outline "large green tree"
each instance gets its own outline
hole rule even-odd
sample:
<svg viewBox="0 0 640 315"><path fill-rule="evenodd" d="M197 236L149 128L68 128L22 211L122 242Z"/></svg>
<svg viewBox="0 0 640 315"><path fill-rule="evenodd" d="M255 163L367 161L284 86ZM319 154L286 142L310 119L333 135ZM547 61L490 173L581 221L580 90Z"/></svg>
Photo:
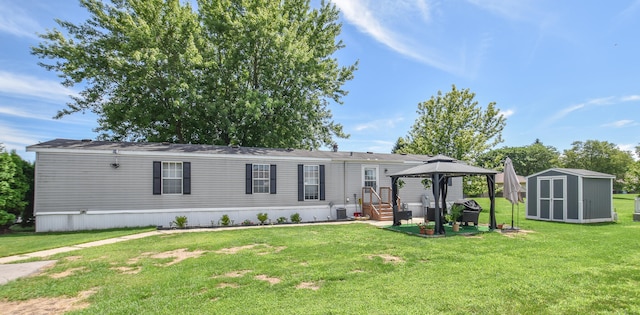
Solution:
<svg viewBox="0 0 640 315"><path fill-rule="evenodd" d="M624 180L625 174L634 161L630 152L619 149L615 144L606 141L588 140L584 142L580 141L573 142L570 149L564 150L564 154L561 157L560 161L563 167L572 168L585 169L615 175L617 179ZM622 181L615 180L614 183L614 190L620 190L624 187Z"/></svg>
<svg viewBox="0 0 640 315"><path fill-rule="evenodd" d="M640 194L640 160L636 160L630 164L626 174L624 178L624 188L628 191ZM635 147L635 151L636 157L640 157L640 145Z"/></svg>
<svg viewBox="0 0 640 315"><path fill-rule="evenodd" d="M492 169L503 170L505 158L509 157L512 160L514 168L517 174L523 176L527 176L550 168L557 167L559 162L558 160L560 155L557 149L552 146L545 146L540 140L536 139L536 141L531 145L519 147L507 147L491 150L479 156L476 162L480 166Z"/></svg>
<svg viewBox="0 0 640 315"><path fill-rule="evenodd" d="M344 45L337 38L340 33L339 12L333 4L322 2L318 8L311 8L308 0L197 0L197 10L186 1L172 0L80 0L80 4L89 12L91 18L80 24L57 20L63 31L53 30L40 36L45 40L31 51L40 58L53 60L41 66L61 74L65 86L79 85L84 89L57 116L61 117L75 112L92 111L99 116L100 138L111 140L152 141L274 147L314 148L334 143L333 137L347 137L340 124L335 123L328 107L332 102L339 103L347 92L341 88L353 75L357 65L341 66L332 55Z"/></svg>
<svg viewBox="0 0 640 315"><path fill-rule="evenodd" d="M407 137L396 143L397 153L411 153L435 155L442 154L461 160L474 162L479 155L503 141L501 135L503 129L506 123L506 119L496 107L494 102L487 104L484 109L474 100L475 94L468 89L458 90L454 84L452 90L444 94L440 91L428 100L418 104L418 116Z"/></svg>
<svg viewBox="0 0 640 315"><path fill-rule="evenodd" d="M33 206L34 164L30 162L23 160L15 151L7 152L0 146L0 210L10 213L23 218L25 223L33 223Z"/></svg>

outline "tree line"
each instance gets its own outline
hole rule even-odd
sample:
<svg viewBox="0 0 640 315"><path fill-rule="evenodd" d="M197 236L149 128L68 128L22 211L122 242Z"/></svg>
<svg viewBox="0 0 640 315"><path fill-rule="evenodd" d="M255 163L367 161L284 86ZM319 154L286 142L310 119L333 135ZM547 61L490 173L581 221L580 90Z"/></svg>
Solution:
<svg viewBox="0 0 640 315"><path fill-rule="evenodd" d="M619 149L616 144L605 141L591 140L573 142L570 149L559 152L555 147L544 145L538 138L530 145L518 147L510 147L494 148L503 141L501 134L507 119L500 114L499 110L493 102L482 107L474 99L476 95L467 89L460 90L453 85L452 90L444 94L440 91L428 100L418 104L418 116L407 136L398 138L392 152L397 153L408 153L432 155L443 154L487 169L503 170L505 158L509 157L513 162L514 169L518 175L527 176L551 168L566 168L583 169L615 175L614 191L623 191L640 192L640 161L635 161L631 152ZM483 191L484 183L475 177L471 177L465 182L465 194L476 195ZM636 154L640 157L640 144L636 149Z"/></svg>

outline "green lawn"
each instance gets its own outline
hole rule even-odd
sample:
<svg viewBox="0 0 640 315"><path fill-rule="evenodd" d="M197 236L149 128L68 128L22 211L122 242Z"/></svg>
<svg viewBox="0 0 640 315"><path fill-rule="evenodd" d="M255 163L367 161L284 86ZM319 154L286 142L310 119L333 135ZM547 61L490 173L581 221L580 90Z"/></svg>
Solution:
<svg viewBox="0 0 640 315"><path fill-rule="evenodd" d="M117 237L145 232L156 229L148 227L146 228L114 229L74 232L37 233L30 231L19 231L4 235L0 235L0 257L4 257L37 251L83 243Z"/></svg>
<svg viewBox="0 0 640 315"><path fill-rule="evenodd" d="M579 314L640 313L640 223L632 222L633 196L616 196L614 201L619 217L618 223L581 225L524 220L524 205L520 205L520 228L534 232L512 234L486 233L473 237L422 238L385 230L366 224L299 226L163 235L81 250L55 256L59 263L41 275L14 281L0 287L0 300L27 300L46 297L75 297L82 291L93 289L95 293L86 299L90 307L74 312L78 314L416 314ZM502 199L497 199L498 222L511 222L511 206ZM201 255L172 264L180 249ZM57 278L50 276L73 270L69 276ZM488 222L487 210L479 221Z"/></svg>

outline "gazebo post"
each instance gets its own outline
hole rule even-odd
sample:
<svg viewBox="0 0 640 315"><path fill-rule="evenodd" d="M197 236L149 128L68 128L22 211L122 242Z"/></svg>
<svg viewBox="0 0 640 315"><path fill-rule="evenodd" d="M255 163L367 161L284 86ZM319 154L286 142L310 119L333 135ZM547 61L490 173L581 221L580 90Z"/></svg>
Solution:
<svg viewBox="0 0 640 315"><path fill-rule="evenodd" d="M497 228L497 225L495 215L495 174L489 174L491 175L487 175L487 179L488 189L490 201L490 219L489 228L493 230Z"/></svg>
<svg viewBox="0 0 640 315"><path fill-rule="evenodd" d="M398 226L402 224L398 218L398 204L397 206L398 192L397 183L398 177L394 176L391 177L392 193L392 200L391 200L393 212L393 226Z"/></svg>
<svg viewBox="0 0 640 315"><path fill-rule="evenodd" d="M440 214L441 212L439 203L440 197L440 173L436 173L432 175L432 183L434 195L435 207L435 234L442 234L443 230L442 222Z"/></svg>

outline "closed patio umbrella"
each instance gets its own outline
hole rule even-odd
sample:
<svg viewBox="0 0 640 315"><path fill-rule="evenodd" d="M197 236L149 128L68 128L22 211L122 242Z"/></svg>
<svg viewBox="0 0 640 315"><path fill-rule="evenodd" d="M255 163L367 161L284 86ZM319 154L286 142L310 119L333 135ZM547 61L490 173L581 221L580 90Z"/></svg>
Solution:
<svg viewBox="0 0 640 315"><path fill-rule="evenodd" d="M517 175L513 167L512 161L508 156L505 160L504 167L503 194L505 199L509 200L512 205L512 216L511 227L514 227L513 217L514 205L522 201L520 196L521 186L518 179Z"/></svg>

